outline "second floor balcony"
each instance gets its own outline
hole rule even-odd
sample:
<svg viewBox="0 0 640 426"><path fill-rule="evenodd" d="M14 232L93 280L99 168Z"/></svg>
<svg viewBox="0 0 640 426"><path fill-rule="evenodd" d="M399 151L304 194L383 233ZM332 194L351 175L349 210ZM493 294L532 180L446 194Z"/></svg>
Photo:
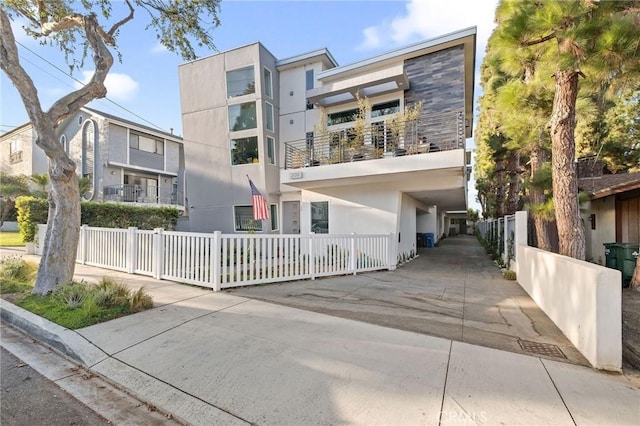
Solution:
<svg viewBox="0 0 640 426"><path fill-rule="evenodd" d="M183 197L182 192L166 188L155 186L146 186L131 184L119 184L117 185L111 185L103 187L103 197L104 201L110 201L128 203L136 203L183 206Z"/></svg>
<svg viewBox="0 0 640 426"><path fill-rule="evenodd" d="M292 169L397 157L460 149L464 149L465 135L464 119L462 111L457 111L431 115L408 121L392 120L370 123L364 131L357 132L353 129L345 129L338 131L326 131L303 140L285 143L285 169Z"/></svg>

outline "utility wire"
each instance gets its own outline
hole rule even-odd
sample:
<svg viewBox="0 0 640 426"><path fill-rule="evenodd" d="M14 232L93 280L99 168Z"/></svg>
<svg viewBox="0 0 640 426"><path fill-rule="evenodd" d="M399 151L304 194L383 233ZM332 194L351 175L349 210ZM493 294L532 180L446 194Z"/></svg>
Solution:
<svg viewBox="0 0 640 426"><path fill-rule="evenodd" d="M66 72L59 67L18 41L16 41L16 45L17 44L54 68L66 76L72 79L78 83L84 85L85 83L79 80ZM164 132L169 133L165 129L146 119L134 112L128 109L105 96L105 100L106 100L125 111L141 120L155 128ZM50 75L52 74L46 73Z"/></svg>

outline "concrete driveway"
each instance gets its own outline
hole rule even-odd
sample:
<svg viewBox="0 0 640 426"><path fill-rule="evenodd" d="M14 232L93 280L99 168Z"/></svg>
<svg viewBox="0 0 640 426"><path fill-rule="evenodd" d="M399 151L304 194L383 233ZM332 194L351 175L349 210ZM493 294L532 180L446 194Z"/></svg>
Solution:
<svg viewBox="0 0 640 426"><path fill-rule="evenodd" d="M499 349L583 365L590 365L555 325L516 282L505 280L500 270L486 254L484 249L473 236L462 235L447 238L436 248L420 249L420 256L394 271L368 273L355 276L346 276L232 289L226 291L235 295L408 331Z"/></svg>

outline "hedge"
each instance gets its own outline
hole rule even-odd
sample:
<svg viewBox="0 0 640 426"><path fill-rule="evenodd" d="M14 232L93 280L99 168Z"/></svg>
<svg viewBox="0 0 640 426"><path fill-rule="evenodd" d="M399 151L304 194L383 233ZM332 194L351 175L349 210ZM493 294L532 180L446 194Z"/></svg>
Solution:
<svg viewBox="0 0 640 426"><path fill-rule="evenodd" d="M162 228L166 230L173 230L180 215L180 211L173 207L143 207L125 204L94 202L81 202L81 224L95 227L118 228L136 227L140 229L151 230L157 228ZM16 206L18 210L18 225L24 242L33 242L37 231L37 223L43 224L47 222L49 206L47 200L31 197L17 197Z"/></svg>

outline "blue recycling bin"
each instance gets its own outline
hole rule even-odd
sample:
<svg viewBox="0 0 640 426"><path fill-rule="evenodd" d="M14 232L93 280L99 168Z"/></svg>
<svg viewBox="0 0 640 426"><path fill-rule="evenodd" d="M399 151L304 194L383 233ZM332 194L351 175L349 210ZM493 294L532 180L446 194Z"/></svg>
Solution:
<svg viewBox="0 0 640 426"><path fill-rule="evenodd" d="M433 248L435 243L435 237L434 233L426 233L424 234L425 240L425 244L424 242L425 247L429 248Z"/></svg>

